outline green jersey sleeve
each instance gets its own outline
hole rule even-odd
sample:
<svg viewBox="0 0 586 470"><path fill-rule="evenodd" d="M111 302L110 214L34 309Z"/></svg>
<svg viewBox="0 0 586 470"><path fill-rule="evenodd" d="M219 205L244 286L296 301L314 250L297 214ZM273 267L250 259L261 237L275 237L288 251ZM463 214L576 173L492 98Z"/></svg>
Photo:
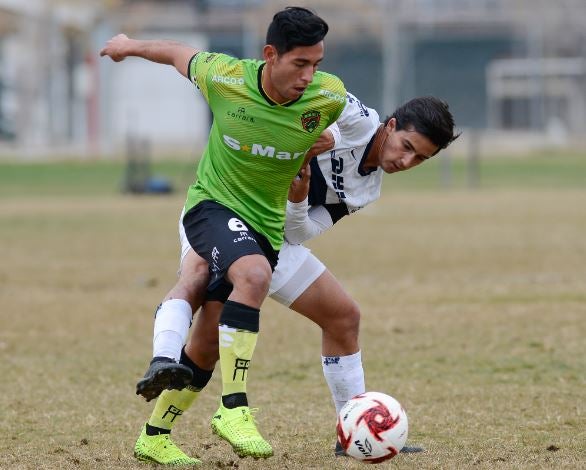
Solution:
<svg viewBox="0 0 586 470"><path fill-rule="evenodd" d="M342 81L336 76L326 73L322 73L323 77L319 95L326 97L331 104L329 108L329 113L328 126L336 121L340 116L345 107L347 98L346 97L346 90Z"/></svg>
<svg viewBox="0 0 586 470"><path fill-rule="evenodd" d="M239 60L225 54L203 51L198 53L191 59L188 72L190 80L194 83L208 103L210 102L210 94L212 90L214 82L220 82L232 79L230 78L234 71L229 69L241 67Z"/></svg>

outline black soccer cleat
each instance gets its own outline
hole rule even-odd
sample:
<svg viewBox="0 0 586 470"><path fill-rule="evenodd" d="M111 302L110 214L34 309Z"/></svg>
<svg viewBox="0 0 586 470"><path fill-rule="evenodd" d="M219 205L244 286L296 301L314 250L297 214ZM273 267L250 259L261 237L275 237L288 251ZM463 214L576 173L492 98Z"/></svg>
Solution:
<svg viewBox="0 0 586 470"><path fill-rule="evenodd" d="M171 389L180 390L184 388L191 382L193 375L191 369L184 365L176 362L171 358L163 357L155 357L152 360L148 369L143 378L136 384L136 394L144 397L147 402L157 397L166 389Z"/></svg>
<svg viewBox="0 0 586 470"><path fill-rule="evenodd" d="M420 453L425 451L426 450L422 447L416 446L412 446L404 445L400 452L403 453ZM342 447L339 441L336 441L335 450L334 448L334 453L336 457L340 457L347 456L347 454L343 448Z"/></svg>

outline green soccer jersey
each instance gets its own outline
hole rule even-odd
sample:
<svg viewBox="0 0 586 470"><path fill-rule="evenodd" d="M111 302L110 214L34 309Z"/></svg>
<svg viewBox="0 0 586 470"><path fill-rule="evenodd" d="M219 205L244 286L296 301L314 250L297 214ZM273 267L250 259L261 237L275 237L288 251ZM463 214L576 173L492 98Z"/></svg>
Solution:
<svg viewBox="0 0 586 470"><path fill-rule="evenodd" d="M267 238L276 251L282 246L286 203L290 183L299 170L306 153L324 129L337 119L345 106L346 92L342 82L335 76L320 71L315 74L312 82L300 98L284 105L275 104L261 89L261 76L264 62L253 60L241 60L219 53L199 52L189 63L189 77L200 90L212 110L213 122L207 145L197 171L197 181L189 188L185 207L187 211L203 200L213 200L231 209Z"/></svg>

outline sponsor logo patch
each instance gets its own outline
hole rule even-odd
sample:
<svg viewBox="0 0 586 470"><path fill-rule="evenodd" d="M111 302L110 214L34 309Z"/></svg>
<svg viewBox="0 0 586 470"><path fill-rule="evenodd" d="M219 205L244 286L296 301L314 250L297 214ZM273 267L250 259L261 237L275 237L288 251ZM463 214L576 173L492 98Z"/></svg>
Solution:
<svg viewBox="0 0 586 470"><path fill-rule="evenodd" d="M341 103L345 103L346 101L346 97L328 90L322 90L324 89L320 90L319 95L324 96L330 99Z"/></svg>
<svg viewBox="0 0 586 470"><path fill-rule="evenodd" d="M324 357L324 359L323 364L327 366L327 365L338 364L340 360L340 357L336 356L327 356L329 357Z"/></svg>
<svg viewBox="0 0 586 470"><path fill-rule="evenodd" d="M255 117L251 116L246 113L246 109L243 107L239 107L236 111L232 111L228 110L226 114L228 118L232 119L246 122L255 123Z"/></svg>
<svg viewBox="0 0 586 470"><path fill-rule="evenodd" d="M321 119L321 113L315 110L311 110L306 112L301 115L301 123L303 128L307 131L311 133L318 127Z"/></svg>
<svg viewBox="0 0 586 470"><path fill-rule="evenodd" d="M236 139L227 135L223 135L223 138L225 145L234 150L241 151L254 156L260 156L282 160L294 160L304 155L306 152L293 152L283 151L269 145L264 146L264 145L256 143L251 144L243 144Z"/></svg>
<svg viewBox="0 0 586 470"><path fill-rule="evenodd" d="M243 85L244 83L244 79L242 78L232 77L217 75L213 75L212 80L212 82L216 82L221 83L227 85Z"/></svg>

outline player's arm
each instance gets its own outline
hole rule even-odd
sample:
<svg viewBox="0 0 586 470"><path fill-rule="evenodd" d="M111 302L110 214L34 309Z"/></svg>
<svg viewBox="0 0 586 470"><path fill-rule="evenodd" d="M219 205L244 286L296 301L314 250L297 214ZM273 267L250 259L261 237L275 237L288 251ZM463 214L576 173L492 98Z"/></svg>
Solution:
<svg viewBox="0 0 586 470"><path fill-rule="evenodd" d="M289 193L289 199L287 204L285 228L285 237L289 243L295 244L299 244L320 234L332 227L339 219L348 214L347 207L343 204L329 204L309 207L308 200L309 185L311 173L309 163L302 168L302 169L291 185Z"/></svg>
<svg viewBox="0 0 586 470"><path fill-rule="evenodd" d="M320 135L317 140L308 151L305 157L304 161L304 165L308 163L313 157L326 152L333 149L335 145L335 140L334 133L339 132L336 123L334 123L323 131Z"/></svg>
<svg viewBox="0 0 586 470"><path fill-rule="evenodd" d="M113 61L117 62L121 61L130 56L139 57L157 63L174 66L183 76L188 77L188 66L191 58L200 51L191 46L179 42L168 40L140 40L132 39L124 34L119 34L109 40L100 52L100 56L109 56Z"/></svg>
<svg viewBox="0 0 586 470"><path fill-rule="evenodd" d="M299 203L288 202L285 226L285 237L290 244L298 244L315 237L332 227L334 223L330 214L324 206L308 207L307 198Z"/></svg>

